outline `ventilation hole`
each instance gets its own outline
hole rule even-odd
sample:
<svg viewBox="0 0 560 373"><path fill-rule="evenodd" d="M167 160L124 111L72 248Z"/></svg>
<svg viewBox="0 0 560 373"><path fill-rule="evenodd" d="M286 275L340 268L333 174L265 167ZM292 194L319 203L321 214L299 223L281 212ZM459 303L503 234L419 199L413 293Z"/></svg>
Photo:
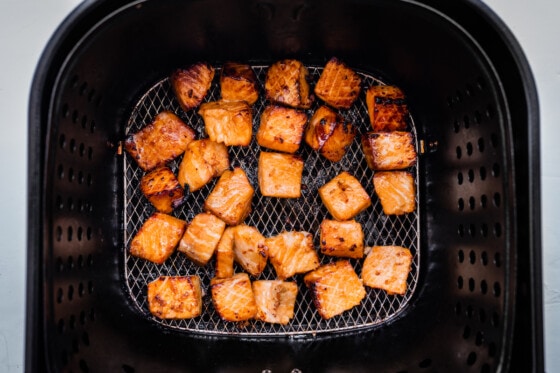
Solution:
<svg viewBox="0 0 560 373"><path fill-rule="evenodd" d="M59 319L58 323L57 324L57 330L59 334L64 334L65 332L65 324L64 319Z"/></svg>
<svg viewBox="0 0 560 373"><path fill-rule="evenodd" d="M453 124L454 131L455 133L459 133L460 129L460 125L458 121L456 119Z"/></svg>
<svg viewBox="0 0 560 373"><path fill-rule="evenodd" d="M88 160L92 160L93 156L93 149L92 147L88 147L87 156Z"/></svg>
<svg viewBox="0 0 560 373"><path fill-rule="evenodd" d="M479 77L477 80L476 86L479 91L484 91L486 86L486 84L482 77Z"/></svg>
<svg viewBox="0 0 560 373"><path fill-rule="evenodd" d="M58 226L56 228L56 241L60 242L62 239L63 232L62 227Z"/></svg>
<svg viewBox="0 0 560 373"><path fill-rule="evenodd" d="M501 203L501 197L500 193L495 193L493 196L493 203L495 207L500 207Z"/></svg>
<svg viewBox="0 0 560 373"><path fill-rule="evenodd" d="M88 293L91 294L92 294L94 290L94 286L92 281L88 281Z"/></svg>
<svg viewBox="0 0 560 373"><path fill-rule="evenodd" d="M88 174L87 177L87 186L91 186L93 183L93 178L91 174Z"/></svg>
<svg viewBox="0 0 560 373"><path fill-rule="evenodd" d="M87 332L83 332L82 335L82 342L85 346L89 346L90 344L89 334Z"/></svg>
<svg viewBox="0 0 560 373"><path fill-rule="evenodd" d="M59 165L57 170L57 174L59 179L62 180L64 179L64 169L62 165Z"/></svg>
<svg viewBox="0 0 560 373"><path fill-rule="evenodd" d="M458 289L462 289L463 287L463 280L462 276L459 276L457 280L457 285Z"/></svg>
<svg viewBox="0 0 560 373"><path fill-rule="evenodd" d="M68 104L64 104L62 108L62 115L65 119L66 118L70 115L69 107Z"/></svg>
<svg viewBox="0 0 560 373"><path fill-rule="evenodd" d="M463 211L464 209L464 202L463 198L459 198L458 203L458 209L459 211Z"/></svg>
<svg viewBox="0 0 560 373"><path fill-rule="evenodd" d="M471 331L470 327L468 326L469 325L465 326L463 333L463 335L462 335L464 339L468 339L470 337Z"/></svg>
<svg viewBox="0 0 560 373"><path fill-rule="evenodd" d="M86 238L88 241L91 240L92 236L92 231L91 227L88 227L86 230Z"/></svg>
<svg viewBox="0 0 560 373"><path fill-rule="evenodd" d="M58 304L62 303L64 299L63 291L60 287L57 291L56 300Z"/></svg>
<svg viewBox="0 0 560 373"><path fill-rule="evenodd" d="M469 156L471 156L473 152L473 146L471 142L467 142L466 147L468 157Z"/></svg>
<svg viewBox="0 0 560 373"><path fill-rule="evenodd" d="M480 331L476 333L475 339L475 343L477 346L481 346L483 344L484 340L484 333L481 331Z"/></svg>
<svg viewBox="0 0 560 373"><path fill-rule="evenodd" d="M74 171L73 168L69 168L68 173L68 180L71 182L73 182L75 179Z"/></svg>
<svg viewBox="0 0 560 373"><path fill-rule="evenodd" d="M468 318L471 319L473 316L474 311L473 310L472 306L468 305L470 306L467 306L465 313Z"/></svg>
<svg viewBox="0 0 560 373"><path fill-rule="evenodd" d="M462 95L460 91L457 91L455 97L456 102L460 103L461 101L462 103L463 99Z"/></svg>
<svg viewBox="0 0 560 373"><path fill-rule="evenodd" d="M471 366L474 365L477 359L477 356L475 352L474 351L470 353L467 358L467 365Z"/></svg>
<svg viewBox="0 0 560 373"><path fill-rule="evenodd" d="M463 175L460 171L457 176L458 185L462 185L463 183Z"/></svg>
<svg viewBox="0 0 560 373"><path fill-rule="evenodd" d="M71 79L70 84L72 88L77 88L78 86L79 77L76 75L74 75Z"/></svg>
<svg viewBox="0 0 560 373"><path fill-rule="evenodd" d="M426 369L424 368L429 368L432 364L432 360L429 358L427 358L423 360L418 364L419 368Z"/></svg>
<svg viewBox="0 0 560 373"><path fill-rule="evenodd" d="M488 345L488 353L489 357L494 357L496 354L496 346L494 342L490 342Z"/></svg>
<svg viewBox="0 0 560 373"><path fill-rule="evenodd" d="M481 293L485 295L486 293L487 295L488 287L487 282L485 280L481 280L480 287Z"/></svg>
<svg viewBox="0 0 560 373"><path fill-rule="evenodd" d="M494 133L492 133L490 137L490 142L492 146L492 147L497 148L498 146L498 136Z"/></svg>
<svg viewBox="0 0 560 373"><path fill-rule="evenodd" d="M492 167L492 176L497 177L501 176L500 175L500 167L496 162Z"/></svg>
<svg viewBox="0 0 560 373"><path fill-rule="evenodd" d="M77 110L74 110L72 113L72 121L73 123L77 123L78 122L79 114Z"/></svg>
<svg viewBox="0 0 560 373"><path fill-rule="evenodd" d="M479 124L482 122L482 116L480 112L479 111L475 111L474 116L473 114L474 123Z"/></svg>
<svg viewBox="0 0 560 373"><path fill-rule="evenodd" d="M69 256L67 260L67 265L69 270L73 270L74 268L74 264L73 257L71 256Z"/></svg>
<svg viewBox="0 0 560 373"><path fill-rule="evenodd" d="M468 232L471 237L475 237L476 235L476 229L474 224L470 224L468 230Z"/></svg>
<svg viewBox="0 0 560 373"><path fill-rule="evenodd" d="M488 105L485 112L486 117L490 119L494 117L495 113L493 106L489 105Z"/></svg>
<svg viewBox="0 0 560 373"><path fill-rule="evenodd" d="M85 82L80 86L79 90L79 94L82 95L84 95L87 89L87 87L88 87L86 82Z"/></svg>
<svg viewBox="0 0 560 373"><path fill-rule="evenodd" d="M75 207L75 205L72 197L69 197L67 201L68 209L70 211L74 211Z"/></svg>
<svg viewBox="0 0 560 373"><path fill-rule="evenodd" d="M472 195L469 199L469 206L470 210L474 210L475 208L475 203L476 205L475 199Z"/></svg>
<svg viewBox="0 0 560 373"><path fill-rule="evenodd" d="M461 315L462 307L461 303L459 302L457 302L454 308L454 311L457 316L460 316Z"/></svg>
<svg viewBox="0 0 560 373"><path fill-rule="evenodd" d="M93 133L94 133L96 128L96 124L95 121L92 120L90 124L90 132Z"/></svg>
<svg viewBox="0 0 560 373"><path fill-rule="evenodd" d="M64 134L61 134L59 138L59 145L61 149L65 149L66 145L66 139Z"/></svg>
<svg viewBox="0 0 560 373"><path fill-rule="evenodd" d="M62 258L59 257L57 260L56 269L57 267L58 272L62 272L64 269L64 263L62 259Z"/></svg>
<svg viewBox="0 0 560 373"><path fill-rule="evenodd" d="M73 229L70 225L67 229L67 241L70 242L72 241L73 237Z"/></svg>
<svg viewBox="0 0 560 373"><path fill-rule="evenodd" d="M469 278L468 285L469 291L472 292L475 290L475 280L473 278Z"/></svg>
<svg viewBox="0 0 560 373"><path fill-rule="evenodd" d="M493 295L496 297L500 297L501 293L501 287L499 282L495 282L493 286Z"/></svg>
<svg viewBox="0 0 560 373"><path fill-rule="evenodd" d="M472 183L474 180L474 171L471 169L469 169L468 174L468 181Z"/></svg>
<svg viewBox="0 0 560 373"><path fill-rule="evenodd" d="M78 241L81 241L83 237L83 229L82 227L78 227L76 236Z"/></svg>
<svg viewBox="0 0 560 373"><path fill-rule="evenodd" d="M456 151L456 155L457 159L461 159L462 155L462 151L460 146L457 146Z"/></svg>
<svg viewBox="0 0 560 373"><path fill-rule="evenodd" d="M483 237L487 237L488 235L488 227L486 223L482 223L481 226L480 233L481 231L481 236Z"/></svg>
<svg viewBox="0 0 560 373"><path fill-rule="evenodd" d="M81 359L80 359L79 363L79 367L82 372L87 373L89 372L89 368L85 360Z"/></svg>
<svg viewBox="0 0 560 373"><path fill-rule="evenodd" d="M479 319L481 323L485 323L486 321L487 315L486 317L486 312L483 308L479 309Z"/></svg>
<svg viewBox="0 0 560 373"><path fill-rule="evenodd" d="M78 176L78 182L79 184L83 184L84 182L84 176L82 171L79 171Z"/></svg>
<svg viewBox="0 0 560 373"><path fill-rule="evenodd" d="M76 325L76 319L74 315L70 315L69 320L69 326L71 330L74 330Z"/></svg>
<svg viewBox="0 0 560 373"><path fill-rule="evenodd" d="M78 286L78 295L79 297L83 297L83 296L85 292L83 283L80 282Z"/></svg>
<svg viewBox="0 0 560 373"><path fill-rule="evenodd" d="M81 119L81 126L84 130L86 128L88 123L88 119L87 115L83 115Z"/></svg>
<svg viewBox="0 0 560 373"><path fill-rule="evenodd" d="M91 89L89 93L88 94L87 98L88 102L92 102L96 92L94 89Z"/></svg>
<svg viewBox="0 0 560 373"><path fill-rule="evenodd" d="M91 308L91 309L89 313L89 317L91 321L95 321L96 317L96 313L94 308Z"/></svg>
<svg viewBox="0 0 560 373"><path fill-rule="evenodd" d="M500 253L496 253L494 256L494 260L493 262L496 267L500 267L501 265L501 257Z"/></svg>
<svg viewBox="0 0 560 373"><path fill-rule="evenodd" d="M69 145L69 150L72 154L73 153L76 151L77 147L75 139L71 139Z"/></svg>
<svg viewBox="0 0 560 373"><path fill-rule="evenodd" d="M80 143L79 148L78 147L80 157L83 157L85 154L85 147L84 143Z"/></svg>
<svg viewBox="0 0 560 373"><path fill-rule="evenodd" d="M55 203L55 205L59 210L63 210L64 206L64 203L62 198L59 194L56 198Z"/></svg>
<svg viewBox="0 0 560 373"><path fill-rule="evenodd" d="M93 258L92 254L89 254L87 258L86 264L89 268L90 267L93 265Z"/></svg>
<svg viewBox="0 0 560 373"><path fill-rule="evenodd" d="M465 129L469 129L470 125L470 119L469 117L465 115L463 119L464 123L464 125Z"/></svg>
<svg viewBox="0 0 560 373"><path fill-rule="evenodd" d="M474 264L476 260L476 254L472 249L469 254L469 260L471 264Z"/></svg>
<svg viewBox="0 0 560 373"><path fill-rule="evenodd" d="M499 315L495 312L494 311L490 320L492 326L498 328L499 326Z"/></svg>
<svg viewBox="0 0 560 373"><path fill-rule="evenodd" d="M85 311L81 310L83 311L80 312L79 321L82 326L86 324L86 315Z"/></svg>
<svg viewBox="0 0 560 373"><path fill-rule="evenodd" d="M473 94L473 90L472 86L468 85L467 84L465 91L466 95L468 96L472 96Z"/></svg>
<svg viewBox="0 0 560 373"><path fill-rule="evenodd" d="M487 206L488 199L486 195L484 194L482 195L481 195L480 199L480 203L482 208L486 208Z"/></svg>
<svg viewBox="0 0 560 373"><path fill-rule="evenodd" d="M501 237L502 231L501 224L499 223L495 223L494 228L494 234L497 238Z"/></svg>
<svg viewBox="0 0 560 373"><path fill-rule="evenodd" d="M483 165L482 168L481 166L479 170L480 178L481 180L485 180L487 175L486 169Z"/></svg>
<svg viewBox="0 0 560 373"><path fill-rule="evenodd" d="M464 261L464 254L463 250L459 250L458 255L458 259L459 263L463 263Z"/></svg>
<svg viewBox="0 0 560 373"><path fill-rule="evenodd" d="M483 138L482 137L478 139L477 144L478 151L481 153L484 152L485 147L485 143Z"/></svg>
<svg viewBox="0 0 560 373"><path fill-rule="evenodd" d="M464 226L461 224L458 225L458 230L457 232L459 237L464 237Z"/></svg>
<svg viewBox="0 0 560 373"><path fill-rule="evenodd" d="M483 251L481 254L481 262L485 267L488 263L488 255L486 251Z"/></svg>
<svg viewBox="0 0 560 373"><path fill-rule="evenodd" d="M486 363L482 365L481 370L480 372L483 373L490 373L490 365Z"/></svg>
<svg viewBox="0 0 560 373"><path fill-rule="evenodd" d="M72 349L74 354L78 353L79 351L79 343L77 339L73 339L72 342Z"/></svg>

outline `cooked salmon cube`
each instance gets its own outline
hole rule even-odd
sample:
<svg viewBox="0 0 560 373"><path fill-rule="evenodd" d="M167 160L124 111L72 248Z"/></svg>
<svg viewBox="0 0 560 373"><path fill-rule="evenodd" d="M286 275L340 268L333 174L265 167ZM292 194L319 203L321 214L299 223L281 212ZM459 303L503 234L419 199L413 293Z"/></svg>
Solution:
<svg viewBox="0 0 560 373"><path fill-rule="evenodd" d="M160 166L184 153L187 146L195 137L195 131L173 113L168 111L163 111L156 116L153 121L136 133L128 136L125 141L125 149L137 163L142 170L148 171L158 166Z"/></svg>
<svg viewBox="0 0 560 373"><path fill-rule="evenodd" d="M232 62L226 62L222 68L220 79L221 96L224 101L244 101L251 105L253 105L257 100L259 95L258 91L256 75L249 65Z"/></svg>
<svg viewBox="0 0 560 373"><path fill-rule="evenodd" d="M196 215L188 225L186 230L178 246L177 250L183 253L196 264L200 266L207 264L214 252L226 227L226 223L217 217L210 213L204 212Z"/></svg>
<svg viewBox="0 0 560 373"><path fill-rule="evenodd" d="M182 220L166 214L156 212L146 220L140 229L133 238L130 245L130 254L157 264L161 264L166 261L174 251L182 236L186 228L186 222Z"/></svg>
<svg viewBox="0 0 560 373"><path fill-rule="evenodd" d="M259 157L258 166L258 181L261 194L268 197L289 198L299 198L301 195L301 185L304 162L302 158L296 155L270 152L261 152Z"/></svg>
<svg viewBox="0 0 560 373"><path fill-rule="evenodd" d="M394 131L392 132L368 132L362 136L362 149L365 156L368 167L374 170L395 170L408 168L416 163L417 156L414 144L414 139L411 132L401 131Z"/></svg>
<svg viewBox="0 0 560 373"><path fill-rule="evenodd" d="M355 127L350 123L345 120L342 116L326 106L321 106L315 112L311 118L308 126L305 132L305 142L313 149L317 151L326 158L334 162L340 161L346 152L347 148L351 145L355 137L356 133Z"/></svg>
<svg viewBox="0 0 560 373"><path fill-rule="evenodd" d="M351 219L371 205L371 200L369 196L358 180L348 172L344 171L319 188L318 192L322 201L333 218L339 221L343 221Z"/></svg>
<svg viewBox="0 0 560 373"><path fill-rule="evenodd" d="M346 311L360 304L366 293L364 286L348 260L342 260L332 263L326 264L305 275L304 282L310 290L313 302L320 316L325 319L329 319Z"/></svg>
<svg viewBox="0 0 560 373"><path fill-rule="evenodd" d="M228 150L224 144L215 142L209 139L200 139L192 142L188 145L180 165L177 178L181 186L188 185L190 192L196 191L200 189L209 182L212 178L220 176L228 169L230 165L229 161Z"/></svg>
<svg viewBox="0 0 560 373"><path fill-rule="evenodd" d="M362 271L362 280L365 285L374 288L383 289L390 295L394 294L405 295L407 288L407 279L411 268L412 258L412 254L408 248L397 246L374 246L364 261Z"/></svg>
<svg viewBox="0 0 560 373"><path fill-rule="evenodd" d="M265 242L265 238L255 227L242 224L234 227L234 237L233 241L234 259L242 268L254 277L258 277L263 271L266 266L268 258L268 248Z"/></svg>
<svg viewBox="0 0 560 373"><path fill-rule="evenodd" d="M349 109L359 96L361 86L361 80L358 74L348 67L346 64L334 57L333 57L326 64L318 80L314 90L316 96L334 108L343 109Z"/></svg>
<svg viewBox="0 0 560 373"><path fill-rule="evenodd" d="M400 215L414 212L416 208L416 204L415 200L416 194L416 189L413 177L411 173L404 171L382 171L374 173L373 182L375 191L381 203L383 210L386 215Z"/></svg>
<svg viewBox="0 0 560 373"><path fill-rule="evenodd" d="M270 102L278 103L297 108L308 108L312 105L313 100L310 94L310 88L307 81L308 71L306 67L299 61L291 59L285 59L277 62L271 65L267 72L265 83L265 89L266 97Z"/></svg>
<svg viewBox="0 0 560 373"><path fill-rule="evenodd" d="M248 146L252 138L252 110L248 103L244 101L215 101L205 103L201 105L198 112L203 118L205 126L206 132L211 140L216 142L225 144L227 146Z"/></svg>
<svg viewBox="0 0 560 373"><path fill-rule="evenodd" d="M288 324L294 315L294 308L298 291L297 283L293 282L286 282L278 280L259 280L252 283L253 291L257 309L255 319L271 323L276 323L284 325Z"/></svg>
<svg viewBox="0 0 560 373"><path fill-rule="evenodd" d="M173 72L170 78L171 85L181 107L184 111L188 111L200 105L210 89L215 73L215 69L207 63L199 62L185 69L178 69Z"/></svg>
<svg viewBox="0 0 560 373"><path fill-rule="evenodd" d="M226 170L219 179L204 204L204 209L211 212L229 225L233 226L241 223L249 214L251 210L251 203L254 191L244 171L241 168L237 167L232 170Z"/></svg>
<svg viewBox="0 0 560 373"><path fill-rule="evenodd" d="M393 131L402 131L406 129L407 124L406 119L408 115L408 111L403 92L398 87L385 85L371 86L366 93L366 104L371 124L374 132Z"/></svg>
<svg viewBox="0 0 560 373"><path fill-rule="evenodd" d="M215 278L225 278L233 276L234 272L234 253L233 249L234 241L234 227L227 227L223 233L217 246L215 252Z"/></svg>
<svg viewBox="0 0 560 373"><path fill-rule="evenodd" d="M140 188L142 192L150 202L159 212L170 213L183 202L184 192L173 172L169 167L159 167L143 175L140 182Z"/></svg>
<svg viewBox="0 0 560 373"><path fill-rule="evenodd" d="M251 319L256 315L257 309L250 279L246 273L238 273L231 277L221 279L217 278L212 279L210 285L212 300L215 309L221 318L227 321L243 321Z"/></svg>
<svg viewBox="0 0 560 373"><path fill-rule="evenodd" d="M354 220L340 221L325 219L320 225L320 243L321 253L331 256L354 258L362 258L364 253L364 235L361 224Z"/></svg>
<svg viewBox="0 0 560 373"><path fill-rule="evenodd" d="M153 315L161 319L184 319L193 318L201 315L202 311L202 292L199 276L161 276L147 285L147 298L149 310Z"/></svg>
<svg viewBox="0 0 560 373"><path fill-rule="evenodd" d="M296 274L305 273L317 268L320 264L318 255L313 244L313 237L311 233L302 231L291 231L289 232L284 232L272 237L266 238L265 244L268 248L270 261L274 268L279 279L284 280Z"/></svg>
<svg viewBox="0 0 560 373"><path fill-rule="evenodd" d="M261 114L259 128L256 137L258 144L262 146L270 149L288 153L293 153L298 150L303 136L303 132L307 121L307 116L305 112L291 108L275 105L268 105Z"/></svg>

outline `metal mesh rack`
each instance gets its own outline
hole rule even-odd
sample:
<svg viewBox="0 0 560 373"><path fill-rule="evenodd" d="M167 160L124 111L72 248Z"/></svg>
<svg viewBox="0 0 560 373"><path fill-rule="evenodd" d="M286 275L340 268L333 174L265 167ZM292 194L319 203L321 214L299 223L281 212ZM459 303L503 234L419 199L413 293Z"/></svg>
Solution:
<svg viewBox="0 0 560 373"><path fill-rule="evenodd" d="M286 230L304 230L313 233L316 248L319 242L319 226L322 220L329 216L317 193L318 188L342 171L347 170L358 179L372 198L372 206L357 216L356 220L362 224L366 245L401 245L409 248L413 256L411 272L408 278L408 290L404 296L388 295L383 291L366 287L367 295L359 306L329 320L323 320L315 310L311 297L303 282L303 275L298 275L291 279L297 282L299 290L294 311L294 317L287 326L254 321L242 324L223 321L214 310L208 290L210 281L214 274L213 261L202 268L188 260L183 254L176 252L162 266L131 256L128 251L130 242L145 220L155 211L140 190L139 185L143 172L129 157L124 157L125 215L124 240L126 246L123 250L125 279L131 297L140 310L155 321L169 328L212 335L231 334L242 336L295 336L337 331L351 331L382 323L393 317L405 308L415 289L419 274L420 252L419 244L420 230L418 209L413 213L401 216L385 216L374 192L372 180L373 172L367 166L357 137L341 161L334 163L324 159L304 144L297 153L305 160L302 182L302 197L295 199L284 199L264 197L258 192L257 169L258 156L261 149L254 138L249 147L229 147L229 155L232 166L239 166L244 169L256 192L252 202L252 212L244 223L257 227L264 236L268 237ZM199 275L204 291L202 316L193 319L173 320L163 320L153 317L148 310L146 295L146 285L161 275L188 275ZM132 111L127 128L127 133L136 132L163 110L170 110L176 113L197 132L197 138L206 137L202 119L195 110L187 112L181 110L166 78L154 84L142 97ZM188 193L184 204L173 212L174 216L189 221L202 210L203 203L215 184L214 180L199 191ZM339 112L356 126L358 134L368 131L370 127L365 101L362 96L350 109ZM258 130L260 115L267 104L262 94L253 107L253 134ZM215 79L205 101L219 100L220 95L219 83ZM384 83L370 75L360 72L363 87ZM253 66L262 89L268 66ZM316 82L323 68L319 67L309 67L310 82ZM275 273L270 263L258 279L275 279ZM363 260L350 260L359 276ZM319 254L322 265L338 259ZM171 163L170 167L176 172L180 163L181 157ZM413 121L410 117L409 126L416 140L416 134ZM415 165L410 170L417 180L419 171ZM316 101L308 113L312 113L320 103ZM236 273L242 269L236 266Z"/></svg>

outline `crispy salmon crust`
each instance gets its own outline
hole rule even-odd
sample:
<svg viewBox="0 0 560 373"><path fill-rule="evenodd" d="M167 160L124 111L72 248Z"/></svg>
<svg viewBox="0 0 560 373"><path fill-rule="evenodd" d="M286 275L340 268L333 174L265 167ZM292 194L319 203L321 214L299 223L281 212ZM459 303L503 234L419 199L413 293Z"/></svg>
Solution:
<svg viewBox="0 0 560 373"><path fill-rule="evenodd" d="M349 109L358 98L361 88L361 80L358 74L351 69L344 63L335 57L333 57L326 64L317 82L314 90L315 95L332 107L339 109Z"/></svg>
<svg viewBox="0 0 560 373"><path fill-rule="evenodd" d="M360 183L354 176L344 171L319 188L318 193L323 203L333 218L339 221L345 221L351 219L364 210L371 206L371 200L366 191Z"/></svg>
<svg viewBox="0 0 560 373"><path fill-rule="evenodd" d="M395 131L402 131L406 129L407 125L408 108L405 102L405 98L404 94L398 87L382 85L372 86L366 91L366 104L370 121L374 132Z"/></svg>
<svg viewBox="0 0 560 373"><path fill-rule="evenodd" d="M215 69L210 65L203 62L199 62L185 69L176 69L171 75L170 79L171 85L181 107L185 112L193 109L200 105L208 92L215 74Z"/></svg>
<svg viewBox="0 0 560 373"><path fill-rule="evenodd" d="M320 225L320 245L321 253L325 255L332 256L352 258L362 258L364 254L364 235L361 224L354 220L340 221L325 219Z"/></svg>
<svg viewBox="0 0 560 373"><path fill-rule="evenodd" d="M183 157L179 168L177 178L181 186L188 185L190 193L199 190L214 178L222 175L230 166L228 150L224 144L215 142L209 139L195 140L188 145Z"/></svg>
<svg viewBox="0 0 560 373"><path fill-rule="evenodd" d="M208 263L214 252L226 227L226 223L211 213L204 212L196 215L188 225L186 230L180 242L177 250L183 253L196 264L202 266Z"/></svg>
<svg viewBox="0 0 560 373"><path fill-rule="evenodd" d="M202 311L202 293L199 276L161 276L148 284L147 297L148 305L150 312L155 316L162 319L184 319L193 318L201 315Z"/></svg>
<svg viewBox="0 0 560 373"><path fill-rule="evenodd" d="M221 279L215 278L211 279L210 288L212 297L212 301L215 309L221 318L227 321L243 321L251 319L256 315L257 308L251 283L249 276L245 273L238 273L231 277Z"/></svg>
<svg viewBox="0 0 560 373"><path fill-rule="evenodd" d="M271 152L261 152L259 157L258 166L258 178L259 190L263 196L283 198L299 198L301 194L302 175L304 167L304 162L302 158L296 155Z"/></svg>
<svg viewBox="0 0 560 373"><path fill-rule="evenodd" d="M417 160L417 155L414 144L414 139L411 132L403 131L395 131L391 132L369 132L363 135L361 140L362 144L362 149L366 159L369 168L373 170L398 170L405 169L414 165Z"/></svg>
<svg viewBox="0 0 560 373"><path fill-rule="evenodd" d="M307 120L307 114L303 111L277 105L268 105L261 114L259 127L256 137L258 144L269 149L275 150L288 153L294 153L299 149Z"/></svg>
<svg viewBox="0 0 560 373"><path fill-rule="evenodd" d="M259 280L252 283L253 291L257 308L255 319L271 323L275 323L285 325L294 317L294 308L298 291L297 283L293 282L287 282L279 280Z"/></svg>
<svg viewBox="0 0 560 373"><path fill-rule="evenodd" d="M416 208L416 204L415 200L416 194L416 188L412 174L406 171L381 171L374 174L373 181L375 191L380 200L383 210L386 215L401 215L414 212Z"/></svg>
<svg viewBox="0 0 560 373"><path fill-rule="evenodd" d="M405 295L407 288L407 279L411 269L412 255L408 248L397 246L374 246L366 258L364 262L361 275L364 285L385 290L390 295L394 294Z"/></svg>
<svg viewBox="0 0 560 373"><path fill-rule="evenodd" d="M140 188L142 192L154 207L159 211L165 213L170 213L183 202L184 192L172 170L168 167L159 167L145 174L141 179L140 184Z"/></svg>
<svg viewBox="0 0 560 373"><path fill-rule="evenodd" d="M265 83L265 90L266 98L271 102L277 103L293 107L306 109L311 106L313 99L310 93L310 88L307 81L308 71L306 67L299 61L291 59L285 59L277 62L271 65L267 72Z"/></svg>
<svg viewBox="0 0 560 373"><path fill-rule="evenodd" d="M317 268L320 264L318 255L313 244L313 237L311 233L302 231L292 231L288 232L283 232L275 236L266 238L265 243L268 248L270 261L274 268L279 279L283 280L293 276L296 274L305 273Z"/></svg>
<svg viewBox="0 0 560 373"><path fill-rule="evenodd" d="M249 65L232 62L226 62L222 68L220 78L220 86L222 99L226 101L244 101L251 105L252 105L258 100L259 94L257 84L257 79L255 73Z"/></svg>
<svg viewBox="0 0 560 373"><path fill-rule="evenodd" d="M197 112L203 117L206 132L211 140L216 142L225 144L227 146L248 146L252 138L252 110L248 103L244 101L215 101L203 103Z"/></svg>

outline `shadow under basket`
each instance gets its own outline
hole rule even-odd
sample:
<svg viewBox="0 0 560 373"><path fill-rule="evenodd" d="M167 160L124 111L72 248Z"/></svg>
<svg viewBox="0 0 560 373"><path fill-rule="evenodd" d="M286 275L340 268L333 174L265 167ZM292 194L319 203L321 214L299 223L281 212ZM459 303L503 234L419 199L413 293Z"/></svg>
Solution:
<svg viewBox="0 0 560 373"><path fill-rule="evenodd" d="M473 0L282 1L266 0L241 1L103 0L84 2L72 12L53 35L39 62L31 91L29 113L28 267L25 370L31 371L106 372L180 371L185 372L446 372L543 371L539 165L539 119L535 85L526 58L508 29L484 4ZM415 174L417 211L404 220L383 219L371 182L372 172L363 166L358 139L338 165L317 157L304 175L312 202L274 202L261 198L253 201L253 214L247 219L268 236L284 229L309 229L315 233L320 217L327 214L314 192L321 181L345 169L361 175L361 182L372 197L371 212L360 217L368 245L407 243L414 255L406 296L388 296L368 289L368 299L358 311L347 312L326 323L317 318L305 293L298 299L305 305L295 310L308 329L252 323L247 330L205 315L196 322L162 322L148 313L145 300L145 283L158 274L184 274L199 271L177 254L162 268L139 264L127 254L129 239L153 210L137 190L139 171L120 145L127 134L145 125L160 109L172 110L196 129L198 138L205 136L201 118L196 112L183 113L170 93L167 78L173 70L204 60L219 69L227 60L251 64L261 81L261 101L254 106L254 128L263 107L262 84L267 66L281 59L296 58L309 67L312 86L329 58L336 57L360 73L365 84L395 84L405 92L419 160L411 170ZM256 145L242 151L230 150L231 164L245 167L254 186L254 160L260 150ZM355 122L360 133L367 131L368 121L363 104L343 114ZM202 207L194 196L173 214L188 221ZM206 100L219 99L217 87ZM212 273L202 273L205 287ZM284 222L271 228L269 221Z"/></svg>

